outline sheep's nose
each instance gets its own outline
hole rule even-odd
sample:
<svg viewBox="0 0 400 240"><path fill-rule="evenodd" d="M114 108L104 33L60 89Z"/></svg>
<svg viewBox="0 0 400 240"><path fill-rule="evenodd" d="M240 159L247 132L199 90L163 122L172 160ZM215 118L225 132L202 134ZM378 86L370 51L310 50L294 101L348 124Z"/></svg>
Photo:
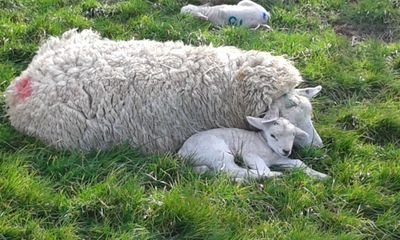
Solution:
<svg viewBox="0 0 400 240"><path fill-rule="evenodd" d="M284 148L283 152L285 156L288 156L290 154L290 150L285 150Z"/></svg>

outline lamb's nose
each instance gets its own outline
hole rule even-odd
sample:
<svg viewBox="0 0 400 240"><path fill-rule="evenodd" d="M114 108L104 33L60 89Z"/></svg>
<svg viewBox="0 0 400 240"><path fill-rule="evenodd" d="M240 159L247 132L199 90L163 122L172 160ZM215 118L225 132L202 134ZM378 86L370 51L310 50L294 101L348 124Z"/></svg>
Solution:
<svg viewBox="0 0 400 240"><path fill-rule="evenodd" d="M284 148L283 152L285 156L288 156L290 154L290 150L285 150Z"/></svg>

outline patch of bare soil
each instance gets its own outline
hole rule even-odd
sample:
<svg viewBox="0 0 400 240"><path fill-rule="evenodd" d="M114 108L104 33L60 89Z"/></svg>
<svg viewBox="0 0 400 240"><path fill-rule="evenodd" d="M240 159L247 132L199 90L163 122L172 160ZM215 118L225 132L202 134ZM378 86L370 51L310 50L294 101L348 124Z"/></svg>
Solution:
<svg viewBox="0 0 400 240"><path fill-rule="evenodd" d="M338 24L334 25L334 31L338 34L345 36L351 39L352 45L356 45L356 44L365 40L369 38L373 38L381 40L388 43L400 40L400 26L396 27L384 26L375 26L371 25L367 26L355 25L347 23L342 24Z"/></svg>

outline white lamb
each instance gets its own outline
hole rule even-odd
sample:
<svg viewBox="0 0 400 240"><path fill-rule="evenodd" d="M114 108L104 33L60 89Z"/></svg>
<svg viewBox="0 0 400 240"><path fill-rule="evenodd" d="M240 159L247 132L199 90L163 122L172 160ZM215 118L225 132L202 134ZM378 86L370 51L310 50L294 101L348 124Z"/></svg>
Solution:
<svg viewBox="0 0 400 240"><path fill-rule="evenodd" d="M220 128L203 131L192 136L186 141L178 152L178 155L189 160L193 165L195 171L201 173L208 171L219 172L224 172L233 177L235 180L240 181L247 177L256 179L265 177L267 178L281 176L282 172L271 171L269 167L274 166L278 166L282 168L297 168L301 169L308 175L319 180L325 179L329 176L316 171L310 168L300 160L288 158L292 150L293 143L295 136L306 136L307 133L296 127L284 118L278 118L268 119L252 117L247 117L248 123L261 131L257 132L234 128ZM234 161L236 157L242 157L245 167L238 166Z"/></svg>
<svg viewBox="0 0 400 240"><path fill-rule="evenodd" d="M223 26L227 25L242 26L252 28L257 28L261 26L270 28L267 24L270 18L270 14L265 8L258 4L249 0L244 0L235 5L228 5L226 4L214 6L197 6L189 4L181 8L181 13L187 13L192 15L198 18L209 21L216 26Z"/></svg>
<svg viewBox="0 0 400 240"><path fill-rule="evenodd" d="M244 116L259 116L273 105L274 100L284 108L288 94L301 96L293 90L302 80L299 72L286 58L259 51L244 51L233 47L189 46L179 42L159 42L147 40L114 41L102 38L96 33L90 30L79 32L72 30L65 33L59 38L50 38L40 49L26 70L12 82L6 91L7 112L12 126L23 133L37 137L49 144L62 149L90 151L101 149L107 149L116 145L126 143L145 152L157 153L176 152L185 140L196 132L219 127L232 127L249 129ZM301 143L320 145L311 139L302 139ZM284 117L286 109L280 109ZM310 135L316 130L312 127Z"/></svg>
<svg viewBox="0 0 400 240"><path fill-rule="evenodd" d="M265 114L265 118L271 118L271 113L279 112L279 116L281 116L285 118L298 127L307 133L307 136L302 135L300 136L296 136L294 143L296 146L303 147L312 145L318 147L323 147L323 142L319 135L315 129L312 122L312 106L310 100L321 91L322 87L318 86L313 88L295 89L286 94L274 101L270 107L269 111Z"/></svg>

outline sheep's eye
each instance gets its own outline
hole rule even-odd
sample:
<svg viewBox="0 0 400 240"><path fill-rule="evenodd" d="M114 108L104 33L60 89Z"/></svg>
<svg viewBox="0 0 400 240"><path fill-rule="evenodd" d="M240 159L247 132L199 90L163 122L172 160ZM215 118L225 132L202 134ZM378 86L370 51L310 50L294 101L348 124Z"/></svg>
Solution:
<svg viewBox="0 0 400 240"><path fill-rule="evenodd" d="M277 139L275 135L273 134L269 135L276 140Z"/></svg>

